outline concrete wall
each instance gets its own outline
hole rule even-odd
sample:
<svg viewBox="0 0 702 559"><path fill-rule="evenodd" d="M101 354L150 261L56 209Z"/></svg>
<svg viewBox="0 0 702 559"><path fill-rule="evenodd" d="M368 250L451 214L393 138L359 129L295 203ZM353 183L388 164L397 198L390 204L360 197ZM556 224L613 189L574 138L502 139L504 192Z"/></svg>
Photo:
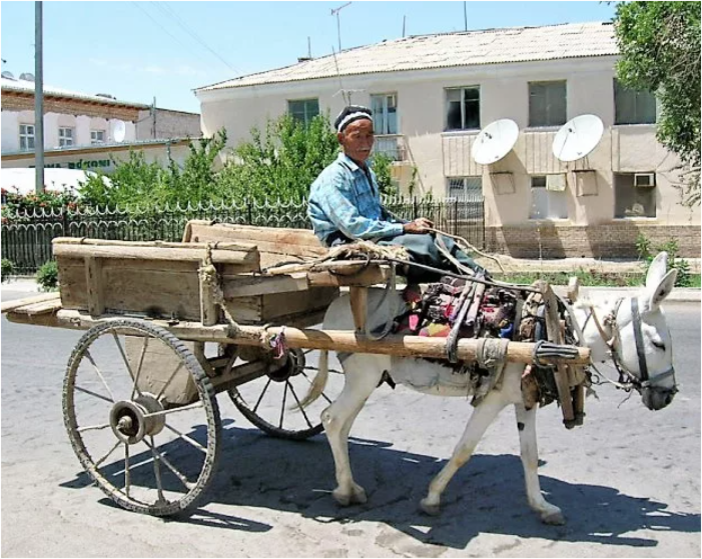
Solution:
<svg viewBox="0 0 702 559"><path fill-rule="evenodd" d="M67 127L74 128L74 146L89 146L91 142L90 130L105 130L105 143L114 142L113 127L114 119L107 119L99 117L48 112L44 116L44 148L48 150L59 148L59 135L58 131L60 127ZM20 111L2 110L2 153L15 152L20 150L19 137L19 124L35 124L35 116L33 111ZM125 122L126 130L124 142L131 142L137 139L134 122Z"/></svg>
<svg viewBox="0 0 702 559"><path fill-rule="evenodd" d="M200 123L200 115L178 111L157 108L155 116L150 109L140 111L138 121L136 125L136 140L182 138L188 137L195 138L201 136Z"/></svg>

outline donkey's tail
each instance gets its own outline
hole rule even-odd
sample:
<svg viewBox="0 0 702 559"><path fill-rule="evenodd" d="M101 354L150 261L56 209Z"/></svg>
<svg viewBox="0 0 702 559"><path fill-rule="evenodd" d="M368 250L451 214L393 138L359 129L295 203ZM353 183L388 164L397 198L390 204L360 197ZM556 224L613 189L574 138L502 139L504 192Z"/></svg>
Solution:
<svg viewBox="0 0 702 559"><path fill-rule="evenodd" d="M306 407L318 399L325 389L328 380L329 372L329 352L325 350L320 351L319 364L319 369L317 374L311 384L309 391L296 407L301 409Z"/></svg>

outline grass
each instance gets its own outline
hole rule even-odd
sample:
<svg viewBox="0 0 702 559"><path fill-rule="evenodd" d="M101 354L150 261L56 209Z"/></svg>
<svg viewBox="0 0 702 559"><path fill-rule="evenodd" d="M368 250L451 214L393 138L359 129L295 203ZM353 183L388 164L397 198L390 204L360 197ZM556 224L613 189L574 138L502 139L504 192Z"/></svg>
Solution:
<svg viewBox="0 0 702 559"><path fill-rule="evenodd" d="M578 277L582 286L617 287L636 287L644 285L646 276L642 273L632 273L626 274L593 272L580 270L575 272L539 273L493 274L494 279L510 283L521 284L530 284L539 279L543 279L554 285L567 285L571 276ZM700 274L690 274L691 284L689 287L701 288L701 278Z"/></svg>

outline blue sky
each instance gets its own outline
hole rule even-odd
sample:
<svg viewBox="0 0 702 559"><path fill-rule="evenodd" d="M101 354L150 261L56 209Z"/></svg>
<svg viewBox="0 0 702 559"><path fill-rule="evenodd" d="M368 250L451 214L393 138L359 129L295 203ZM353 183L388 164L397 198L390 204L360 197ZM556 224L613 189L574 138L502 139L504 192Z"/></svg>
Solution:
<svg viewBox="0 0 702 559"><path fill-rule="evenodd" d="M120 99L149 103L156 97L158 107L199 112L199 104L192 89L246 74L289 65L307 54L309 36L313 57L328 55L338 46L336 17L330 11L346 3L341 0L337 2L231 2L227 1L171 2L82 2L44 1L44 84L87 93L110 93ZM464 2L389 2L355 1L341 11L341 44L345 48L400 38L405 15L407 35L462 31L464 27ZM470 2L467 6L468 29L611 20L615 7L602 2ZM17 76L24 71L34 73L34 2L2 1L0 5L0 46L4 69Z"/></svg>

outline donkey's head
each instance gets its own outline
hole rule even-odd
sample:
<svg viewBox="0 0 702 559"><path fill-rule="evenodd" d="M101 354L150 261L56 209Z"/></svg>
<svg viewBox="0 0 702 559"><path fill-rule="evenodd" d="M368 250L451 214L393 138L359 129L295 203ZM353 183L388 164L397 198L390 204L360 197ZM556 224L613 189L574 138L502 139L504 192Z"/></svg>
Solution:
<svg viewBox="0 0 702 559"><path fill-rule="evenodd" d="M618 302L613 312L612 355L619 372L641 394L643 403L651 410L659 410L671 403L677 390L674 373L671 336L660 304L672 291L678 271L674 269L667 272L667 253L661 252L656 257L649 268L645 284L640 293L630 298L625 298Z"/></svg>

